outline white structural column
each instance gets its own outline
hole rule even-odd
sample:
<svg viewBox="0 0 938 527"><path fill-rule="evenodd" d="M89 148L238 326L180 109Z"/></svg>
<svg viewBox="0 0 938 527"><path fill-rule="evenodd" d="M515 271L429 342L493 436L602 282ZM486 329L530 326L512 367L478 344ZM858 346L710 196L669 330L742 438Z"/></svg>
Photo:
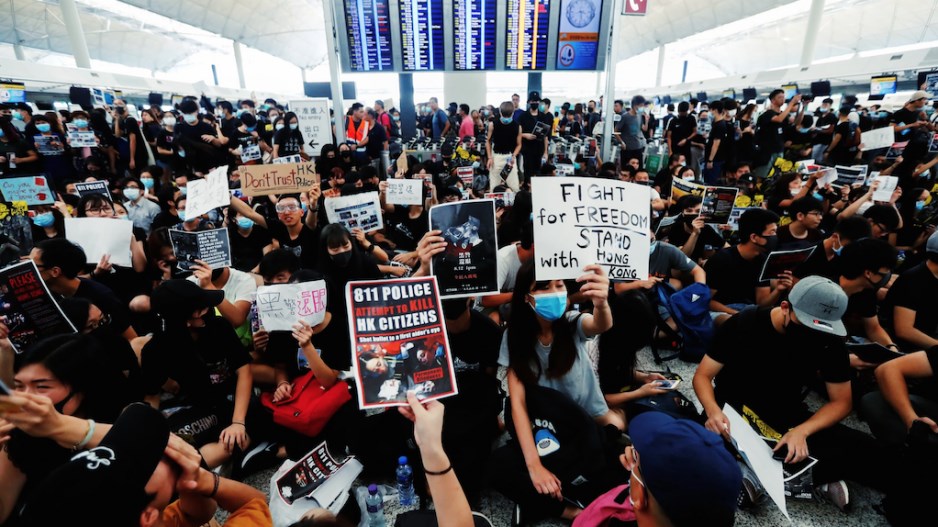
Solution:
<svg viewBox="0 0 938 527"><path fill-rule="evenodd" d="M14 50L15 58L20 61L24 61L26 60L25 55L23 48L20 44L14 44L13 46Z"/></svg>
<svg viewBox="0 0 938 527"><path fill-rule="evenodd" d="M73 53L77 68L91 69L90 57L87 44L75 0L60 0L60 7L66 27Z"/></svg>
<svg viewBox="0 0 938 527"><path fill-rule="evenodd" d="M606 84L602 110L604 115L603 120L604 124L602 146L602 153L606 160L611 162L614 158L612 152L611 139L614 125L613 110L614 92L617 66L620 28L623 20L621 14L624 0L615 0L612 12L613 22L607 50L606 67Z"/></svg>
<svg viewBox="0 0 938 527"><path fill-rule="evenodd" d="M658 60L656 78L655 87L662 87L663 71L665 63L666 49L665 50L666 44L660 44L658 48Z"/></svg>
<svg viewBox="0 0 938 527"><path fill-rule="evenodd" d="M342 144L346 139L344 102L339 60L340 52L337 45L337 41L334 5L332 1L323 0L322 4L324 11L324 26L327 43L326 59L329 67L330 75L333 114L334 118L334 127L337 144Z"/></svg>
<svg viewBox="0 0 938 527"><path fill-rule="evenodd" d="M800 64L801 68L809 67L813 63L815 49L824 9L825 5L825 0L812 0L809 16L807 24Z"/></svg>
<svg viewBox="0 0 938 527"><path fill-rule="evenodd" d="M239 81L239 85L241 89L245 89L246 87L242 56L241 52L241 48L239 42L232 40L233 52L236 64L236 68L238 76Z"/></svg>

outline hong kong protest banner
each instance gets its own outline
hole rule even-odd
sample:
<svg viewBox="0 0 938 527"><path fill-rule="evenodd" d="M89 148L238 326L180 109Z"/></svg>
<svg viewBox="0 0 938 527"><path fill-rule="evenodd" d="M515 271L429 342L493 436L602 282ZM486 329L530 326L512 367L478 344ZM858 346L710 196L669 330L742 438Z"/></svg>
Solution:
<svg viewBox="0 0 938 527"><path fill-rule="evenodd" d="M631 280L647 278L648 272L650 225L650 196L648 187L618 181L579 177L536 178L532 186L536 274L537 280L574 279L582 275L584 266L591 264L603 265L612 280Z"/></svg>
<svg viewBox="0 0 938 527"><path fill-rule="evenodd" d="M431 230L441 230L441 235L447 242L446 250L434 256L431 262L432 274L437 277L442 297L447 298L498 294L496 222L494 200L470 200L442 204L432 207L429 213Z"/></svg>
<svg viewBox="0 0 938 527"><path fill-rule="evenodd" d="M302 163L286 164L254 165L242 165L241 170L241 186L243 194L249 196L262 196L271 194L304 192L312 188L318 181L315 171L315 164L311 161Z"/></svg>
<svg viewBox="0 0 938 527"><path fill-rule="evenodd" d="M406 393L414 390L419 399L428 400L443 398L457 393L451 353L444 325L441 302L435 277L350 282L347 287L348 318L359 403L361 409L392 406L407 406Z"/></svg>

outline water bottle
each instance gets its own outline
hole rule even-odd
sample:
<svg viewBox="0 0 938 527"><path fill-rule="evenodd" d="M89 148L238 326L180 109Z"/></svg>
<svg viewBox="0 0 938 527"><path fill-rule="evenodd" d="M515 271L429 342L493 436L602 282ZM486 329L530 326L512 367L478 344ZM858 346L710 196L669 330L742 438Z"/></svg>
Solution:
<svg viewBox="0 0 938 527"><path fill-rule="evenodd" d="M400 505L405 507L414 505L413 469L408 463L408 458L402 455L399 459L399 465L396 470L396 479Z"/></svg>
<svg viewBox="0 0 938 527"><path fill-rule="evenodd" d="M368 518L368 523L369 527L385 527L386 523L383 505L383 498L376 485L371 483L368 488L369 495L366 498L366 506Z"/></svg>

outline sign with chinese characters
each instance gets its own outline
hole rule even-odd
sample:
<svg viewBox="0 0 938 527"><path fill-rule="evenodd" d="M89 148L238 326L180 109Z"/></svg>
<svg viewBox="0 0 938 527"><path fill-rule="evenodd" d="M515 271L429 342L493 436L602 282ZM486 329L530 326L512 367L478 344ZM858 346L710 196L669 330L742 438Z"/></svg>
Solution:
<svg viewBox="0 0 938 527"><path fill-rule="evenodd" d="M257 310L262 327L268 331L291 331L294 324L301 320L305 321L312 327L324 322L327 305L327 292L324 280L291 284L277 284L258 288L256 296Z"/></svg>
<svg viewBox="0 0 938 527"><path fill-rule="evenodd" d="M318 156L323 145L332 143L332 130L329 109L329 100L324 98L289 101L290 110L297 115L299 127L305 142L304 149L309 156Z"/></svg>

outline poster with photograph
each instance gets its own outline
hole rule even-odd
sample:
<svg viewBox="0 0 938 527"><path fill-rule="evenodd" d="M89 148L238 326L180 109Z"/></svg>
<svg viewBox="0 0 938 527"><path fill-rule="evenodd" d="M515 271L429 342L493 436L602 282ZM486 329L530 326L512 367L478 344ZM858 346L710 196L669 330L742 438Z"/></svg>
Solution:
<svg viewBox="0 0 938 527"><path fill-rule="evenodd" d="M784 251L776 251L769 254L763 265L759 280L764 281L774 279L781 275L785 271L793 272L802 264L807 261L817 248L817 246L812 246L803 249Z"/></svg>
<svg viewBox="0 0 938 527"><path fill-rule="evenodd" d="M328 219L330 223L340 223L350 231L355 228L361 228L365 233L384 228L378 192L367 192L359 194L324 199Z"/></svg>
<svg viewBox="0 0 938 527"><path fill-rule="evenodd" d="M0 316L4 316L9 332L9 339L18 354L34 342L42 338L56 335L76 333L76 329L66 317L43 281L33 261L27 260L0 270Z"/></svg>
<svg viewBox="0 0 938 527"><path fill-rule="evenodd" d="M313 327L323 322L326 313L327 303L327 295L326 284L324 280L317 280L292 284L277 284L258 287L256 294L256 311L261 326L267 331L292 331L294 325L301 319Z"/></svg>
<svg viewBox="0 0 938 527"><path fill-rule="evenodd" d="M201 260L213 269L231 266L231 253L230 242L227 228L215 229L191 232L182 230L170 229L169 233L174 253L177 259L177 268L186 271L190 270L195 260Z"/></svg>
<svg viewBox="0 0 938 527"><path fill-rule="evenodd" d="M0 203L0 267L16 262L22 258L27 257L33 247L32 224L27 215L28 209L26 202L20 201L9 203Z"/></svg>
<svg viewBox="0 0 938 527"><path fill-rule="evenodd" d="M440 230L447 243L446 249L431 260L431 274L437 277L441 296L445 298L454 298L498 294L497 261L498 246L496 237L495 204L494 200L471 200L436 205L429 210L430 230Z"/></svg>
<svg viewBox="0 0 938 527"><path fill-rule="evenodd" d="M43 135L33 136L34 143L38 153L43 156L56 156L64 154L64 144L58 135L53 135L45 136Z"/></svg>
<svg viewBox="0 0 938 527"><path fill-rule="evenodd" d="M837 179L831 184L838 186L849 185L847 186L862 185L866 180L868 171L868 167L864 165L860 166L843 166L839 165L835 167Z"/></svg>
<svg viewBox="0 0 938 527"><path fill-rule="evenodd" d="M75 131L69 131L67 135L68 142L70 147L75 148L94 147L99 146L93 131Z"/></svg>
<svg viewBox="0 0 938 527"><path fill-rule="evenodd" d="M703 216L708 224L724 225L727 224L731 215L739 189L735 187L728 187L706 186L703 192L700 215Z"/></svg>
<svg viewBox="0 0 938 527"><path fill-rule="evenodd" d="M387 280L350 282L346 289L349 326L359 404L361 409L395 406L407 406L406 393L413 390L420 400L440 399L457 393L452 356L445 329L441 302L435 277L427 277Z"/></svg>
<svg viewBox="0 0 938 527"><path fill-rule="evenodd" d="M490 193L483 194L485 199L491 199L495 201L496 209L506 207L511 207L514 203L515 193L509 191L504 192Z"/></svg>
<svg viewBox="0 0 938 527"><path fill-rule="evenodd" d="M17 177L11 177L0 179L0 194L2 194L2 201L8 203L18 201L24 201L29 206L53 204L55 200L55 195L52 191L49 185L49 181L45 174Z"/></svg>
<svg viewBox="0 0 938 527"><path fill-rule="evenodd" d="M283 156L276 158L272 160L272 164L283 164L302 163L303 160L301 154L295 154L288 156Z"/></svg>

